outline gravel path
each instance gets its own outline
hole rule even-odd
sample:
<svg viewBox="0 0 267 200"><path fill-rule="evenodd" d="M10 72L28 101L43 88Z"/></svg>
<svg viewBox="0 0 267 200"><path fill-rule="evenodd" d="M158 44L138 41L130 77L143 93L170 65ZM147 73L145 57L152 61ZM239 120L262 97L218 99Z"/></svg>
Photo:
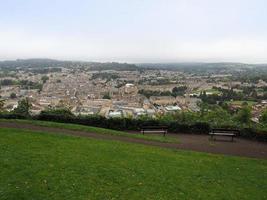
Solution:
<svg viewBox="0 0 267 200"><path fill-rule="evenodd" d="M23 129L39 131L49 132L79 136L88 137L97 139L112 140L122 141L125 142L142 144L146 145L157 146L165 148L169 148L186 150L190 150L202 152L221 154L239 156L255 158L267 159L267 143L260 142L247 140L238 138L235 139L235 142L230 142L229 139L231 138L225 138L225 140L209 141L209 136L205 135L181 134L172 134L173 137L177 137L180 142L178 143L171 143L152 141L142 139L138 138L132 138L123 136L119 136L104 134L94 133L83 131L76 131L67 129L47 127L24 123L8 122L0 122L0 127L11 128Z"/></svg>

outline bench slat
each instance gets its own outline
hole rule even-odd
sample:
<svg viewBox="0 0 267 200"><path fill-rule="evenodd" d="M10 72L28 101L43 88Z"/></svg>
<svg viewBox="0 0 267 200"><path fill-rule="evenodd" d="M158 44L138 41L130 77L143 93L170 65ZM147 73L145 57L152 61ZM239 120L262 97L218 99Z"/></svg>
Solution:
<svg viewBox="0 0 267 200"><path fill-rule="evenodd" d="M145 131L147 130L143 131L144 132L167 132L164 130L160 131L156 130L155 131L151 130L152 131Z"/></svg>
<svg viewBox="0 0 267 200"><path fill-rule="evenodd" d="M165 137L165 133L166 135L168 131L168 127L164 126L144 126L142 127L141 128L141 133L163 133Z"/></svg>
<svg viewBox="0 0 267 200"><path fill-rule="evenodd" d="M239 134L239 130L229 129L212 129L210 133L209 134L211 137L212 140L216 136L228 136L232 138L232 142L234 138L234 137L238 136L236 135Z"/></svg>
<svg viewBox="0 0 267 200"><path fill-rule="evenodd" d="M237 134L231 133L208 133L211 135L215 135L228 136L234 136Z"/></svg>

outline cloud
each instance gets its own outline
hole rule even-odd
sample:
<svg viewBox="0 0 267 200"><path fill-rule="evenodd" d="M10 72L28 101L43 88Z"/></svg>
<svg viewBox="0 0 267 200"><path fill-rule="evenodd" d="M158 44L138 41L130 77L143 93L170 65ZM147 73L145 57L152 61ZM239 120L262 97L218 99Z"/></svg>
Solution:
<svg viewBox="0 0 267 200"><path fill-rule="evenodd" d="M187 40L182 40L170 38L144 37L101 37L90 37L86 35L52 35L38 34L30 32L26 32L19 30L15 30L7 32L0 32L0 60L9 59L24 58L41 57L73 60L87 60L110 61L148 62L157 62L164 61L168 62L191 61L205 61L210 62L230 61L260 63L261 62L267 62L267 38L222 38L199 41Z"/></svg>

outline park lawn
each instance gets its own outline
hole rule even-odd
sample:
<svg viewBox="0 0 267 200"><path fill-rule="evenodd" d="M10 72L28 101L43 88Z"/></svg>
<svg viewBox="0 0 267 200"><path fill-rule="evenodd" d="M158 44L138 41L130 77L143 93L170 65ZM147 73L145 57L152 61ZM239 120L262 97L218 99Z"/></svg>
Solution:
<svg viewBox="0 0 267 200"><path fill-rule="evenodd" d="M92 139L65 135L4 128L0 128L0 199L55 200L66 199L70 200L91 199L121 199L125 200L136 199L191 199L216 200L225 199L260 200L267 199L267 160L262 160L209 154L186 151L180 151L114 141Z"/></svg>
<svg viewBox="0 0 267 200"><path fill-rule="evenodd" d="M41 126L48 127L59 128L77 131L83 131L101 134L105 134L135 138L142 139L152 141L162 142L171 143L179 143L179 139L173 135L167 134L164 138L163 134L147 134L143 135L140 133L141 134L127 133L127 132L108 129L90 126L82 125L67 123L61 123L45 121L35 120L31 120L11 119L0 119L0 122L7 122L26 123Z"/></svg>

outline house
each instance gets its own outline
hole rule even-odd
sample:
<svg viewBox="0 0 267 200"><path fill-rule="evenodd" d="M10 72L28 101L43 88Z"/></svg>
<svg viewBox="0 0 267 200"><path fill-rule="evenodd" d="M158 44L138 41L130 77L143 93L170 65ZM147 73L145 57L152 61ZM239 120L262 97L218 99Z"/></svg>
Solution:
<svg viewBox="0 0 267 200"><path fill-rule="evenodd" d="M119 118L123 117L123 111L121 110L109 110L107 117L108 118Z"/></svg>
<svg viewBox="0 0 267 200"><path fill-rule="evenodd" d="M169 113L174 112L176 112L182 110L179 106L175 105L177 106L167 106L165 107L165 111Z"/></svg>

